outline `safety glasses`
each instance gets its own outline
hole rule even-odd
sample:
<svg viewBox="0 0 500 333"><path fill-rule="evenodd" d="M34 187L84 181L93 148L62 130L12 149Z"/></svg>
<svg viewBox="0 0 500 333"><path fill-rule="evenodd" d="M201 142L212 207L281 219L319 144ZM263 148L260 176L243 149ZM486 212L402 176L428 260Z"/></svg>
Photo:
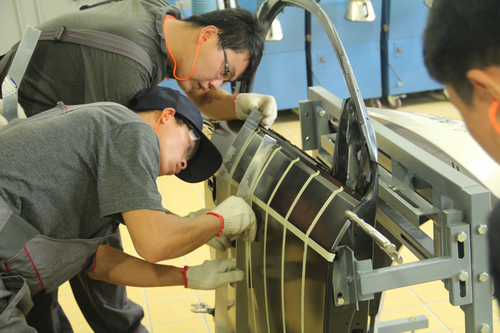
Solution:
<svg viewBox="0 0 500 333"><path fill-rule="evenodd" d="M229 67L226 50L224 39L222 38L220 34L218 34L219 38L221 42L223 53L224 54L225 66L224 71L222 75L222 82L221 86L224 85L226 85L231 77L230 67Z"/></svg>

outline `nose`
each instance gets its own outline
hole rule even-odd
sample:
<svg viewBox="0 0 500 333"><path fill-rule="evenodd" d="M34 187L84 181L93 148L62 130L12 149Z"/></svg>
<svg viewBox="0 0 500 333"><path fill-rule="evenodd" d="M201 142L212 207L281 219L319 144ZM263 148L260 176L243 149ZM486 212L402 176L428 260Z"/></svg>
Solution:
<svg viewBox="0 0 500 333"><path fill-rule="evenodd" d="M218 90L222 85L223 81L219 79L212 79L214 80L210 80L209 83L210 88L214 90Z"/></svg>

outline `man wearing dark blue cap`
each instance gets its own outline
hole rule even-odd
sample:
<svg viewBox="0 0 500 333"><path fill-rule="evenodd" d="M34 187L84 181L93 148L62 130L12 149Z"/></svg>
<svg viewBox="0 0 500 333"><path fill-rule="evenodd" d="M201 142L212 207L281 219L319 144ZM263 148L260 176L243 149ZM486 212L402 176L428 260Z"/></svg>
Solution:
<svg viewBox="0 0 500 333"><path fill-rule="evenodd" d="M175 175L188 182L199 182L209 177L219 168L222 159L219 152L202 132L202 120L198 108L186 97L168 88L156 87L142 90L136 95L132 104L137 114L115 103L98 103L70 106L59 103L56 108L32 117L11 122L0 133L0 331L29 332L34 330L27 325L25 318L31 306L31 295L50 292L82 270L87 271L90 278L122 285L147 286L183 285L195 289L214 289L225 283L243 280L243 272L236 270L234 262L229 260L207 261L199 266L179 268L153 263L185 255L215 237L225 235L231 239L242 237L246 240L254 240L256 228L255 216L250 207L240 198L231 197L206 214L190 219L166 213L155 180L160 175ZM137 252L144 260L132 257L108 245L105 241L117 226L117 221L125 224L130 234Z"/></svg>

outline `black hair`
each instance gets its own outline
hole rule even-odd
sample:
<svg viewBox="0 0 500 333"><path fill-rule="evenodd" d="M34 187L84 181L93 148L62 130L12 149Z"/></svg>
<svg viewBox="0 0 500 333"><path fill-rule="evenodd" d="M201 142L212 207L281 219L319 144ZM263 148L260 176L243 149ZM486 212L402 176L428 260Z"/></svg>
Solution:
<svg viewBox="0 0 500 333"><path fill-rule="evenodd" d="M431 76L438 82L451 85L464 102L469 106L472 102L473 87L466 75L470 69L480 69L490 66L500 66L500 1L496 0L435 0L429 13L427 25L424 34L424 58L425 64Z"/></svg>
<svg viewBox="0 0 500 333"><path fill-rule="evenodd" d="M220 30L219 34L224 41L226 49L230 49L237 53L242 53L249 50L249 63L245 71L237 80L245 80L252 76L256 70L261 60L263 54L265 43L265 36L266 32L261 22L248 10L240 8L229 8L231 9L218 10L198 15L194 15L182 20L189 23L194 27L205 27L211 25L215 26ZM219 46L222 50L222 45L219 39Z"/></svg>

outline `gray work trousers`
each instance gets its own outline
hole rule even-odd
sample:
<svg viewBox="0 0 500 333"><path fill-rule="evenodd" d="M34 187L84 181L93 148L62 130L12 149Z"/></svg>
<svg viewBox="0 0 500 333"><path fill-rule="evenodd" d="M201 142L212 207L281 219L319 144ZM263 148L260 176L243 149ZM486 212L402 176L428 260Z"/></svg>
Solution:
<svg viewBox="0 0 500 333"><path fill-rule="evenodd" d="M144 316L142 307L127 298L125 287L91 279L83 272L69 280L73 293L82 313L94 332L148 332L141 322ZM34 307L30 311L26 318L29 325L34 327L39 333L72 333L73 330L64 312L58 302L58 290L44 295L37 294L33 296ZM108 237L109 245L122 250L119 228L115 235Z"/></svg>

